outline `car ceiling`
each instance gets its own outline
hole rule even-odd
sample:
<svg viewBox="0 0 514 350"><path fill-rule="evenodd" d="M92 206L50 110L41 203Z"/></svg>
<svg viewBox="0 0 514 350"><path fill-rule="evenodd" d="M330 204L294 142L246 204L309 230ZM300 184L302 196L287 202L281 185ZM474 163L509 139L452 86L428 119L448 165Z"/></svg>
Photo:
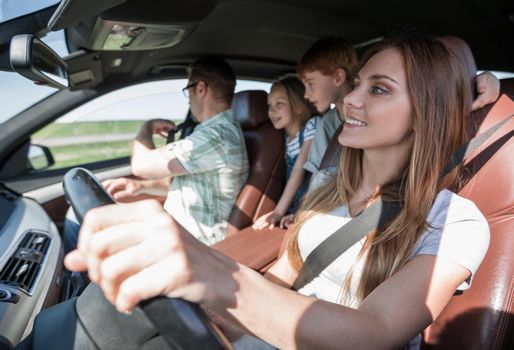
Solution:
<svg viewBox="0 0 514 350"><path fill-rule="evenodd" d="M129 0L98 15L103 19L152 24L173 24L196 23L196 28L184 40L172 47L142 51L105 51L90 54L74 61L76 67L96 64L105 81L150 79L153 73L185 74L181 68L197 57L208 54L222 55L232 64L238 76L258 78L268 80L290 71L294 71L296 61L307 48L321 35L340 35L346 37L357 47L381 37L386 33L400 29L414 29L434 35L452 34L461 37L467 41L473 51L479 68L509 71L514 71L514 3L500 0L404 0L398 1L356 0L282 0L278 1L236 0L189 0L180 2L165 0ZM11 35L22 33L43 33L50 17L56 6L39 13L5 23L0 26L0 69L9 69L6 52ZM67 28L66 33L70 51L82 49L88 51L96 15ZM119 67L112 67L112 61L121 57L123 64Z"/></svg>

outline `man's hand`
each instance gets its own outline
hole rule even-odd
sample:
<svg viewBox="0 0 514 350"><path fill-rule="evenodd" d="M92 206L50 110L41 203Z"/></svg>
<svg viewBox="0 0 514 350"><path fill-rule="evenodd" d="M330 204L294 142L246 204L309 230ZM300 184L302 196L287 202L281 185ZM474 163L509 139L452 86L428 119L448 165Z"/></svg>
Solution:
<svg viewBox="0 0 514 350"><path fill-rule="evenodd" d="M106 189L109 194L116 200L121 200L139 195L141 193L142 187L141 182L138 180L127 178L119 178L115 179L111 179L103 181L102 184Z"/></svg>
<svg viewBox="0 0 514 350"><path fill-rule="evenodd" d="M164 119L153 119L145 122L145 126L148 127L152 135L156 134L161 136L165 138L167 137L170 130L176 130L176 126L172 121Z"/></svg>
<svg viewBox="0 0 514 350"><path fill-rule="evenodd" d="M146 179L158 179L178 175L182 175L187 173L180 163L169 150L167 145L156 148L153 138L154 134L167 137L169 131L176 128L174 123L168 120L160 119L153 119L147 121L142 125L135 138L132 147L131 166L133 174L138 177Z"/></svg>
<svg viewBox="0 0 514 350"><path fill-rule="evenodd" d="M482 73L476 77L476 88L478 96L475 100L472 105L472 112L494 102L498 99L500 92L500 82L498 78L492 73L487 71Z"/></svg>

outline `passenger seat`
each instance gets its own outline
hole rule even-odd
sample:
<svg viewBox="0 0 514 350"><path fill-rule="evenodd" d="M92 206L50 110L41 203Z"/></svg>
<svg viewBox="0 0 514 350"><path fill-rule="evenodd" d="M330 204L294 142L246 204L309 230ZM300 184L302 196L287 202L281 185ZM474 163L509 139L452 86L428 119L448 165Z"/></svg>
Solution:
<svg viewBox="0 0 514 350"><path fill-rule="evenodd" d="M250 166L249 176L238 197L228 221L227 236L233 235L250 226L254 223L255 219L267 212L273 210L281 195L284 185L285 173L283 132L275 129L268 117L267 98L267 92L258 90L237 92L233 98L232 107L233 111L243 130Z"/></svg>

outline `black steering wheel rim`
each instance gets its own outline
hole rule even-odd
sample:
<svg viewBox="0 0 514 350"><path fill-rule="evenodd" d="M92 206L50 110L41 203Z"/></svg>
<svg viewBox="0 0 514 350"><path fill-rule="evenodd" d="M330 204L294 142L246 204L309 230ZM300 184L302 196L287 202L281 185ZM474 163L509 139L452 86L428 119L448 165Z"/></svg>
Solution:
<svg viewBox="0 0 514 350"><path fill-rule="evenodd" d="M231 349L232 347L218 328L209 318L199 305L180 299L161 297L157 297L141 302L139 306L173 350L192 349ZM83 168L73 168L66 173L63 179L63 186L66 200L74 210L80 223L88 210L99 206L116 203L114 200L91 172Z"/></svg>

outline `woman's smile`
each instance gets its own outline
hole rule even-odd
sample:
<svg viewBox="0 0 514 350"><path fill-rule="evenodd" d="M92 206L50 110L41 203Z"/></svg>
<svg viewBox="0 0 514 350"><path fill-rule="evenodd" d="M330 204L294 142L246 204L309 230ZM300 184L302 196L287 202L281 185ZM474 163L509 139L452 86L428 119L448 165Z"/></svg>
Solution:
<svg viewBox="0 0 514 350"><path fill-rule="evenodd" d="M346 118L345 116L344 123L346 124L345 127L347 126L352 127L360 127L367 126L367 123L364 122L360 120L352 118L347 116Z"/></svg>

